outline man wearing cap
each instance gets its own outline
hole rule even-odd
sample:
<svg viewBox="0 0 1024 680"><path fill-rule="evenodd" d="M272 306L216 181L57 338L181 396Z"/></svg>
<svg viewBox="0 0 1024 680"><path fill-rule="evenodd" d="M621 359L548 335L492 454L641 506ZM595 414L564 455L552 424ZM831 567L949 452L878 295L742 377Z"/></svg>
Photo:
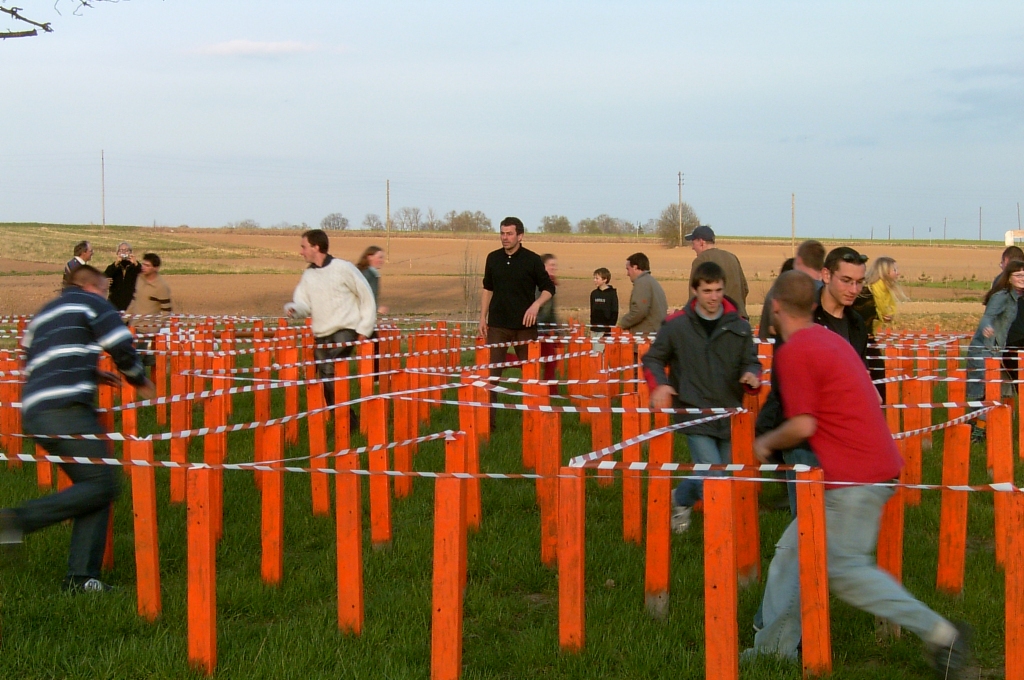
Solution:
<svg viewBox="0 0 1024 680"><path fill-rule="evenodd" d="M748 284L739 261L734 254L716 247L716 239L714 231L708 226L702 225L697 227L689 234L685 236L685 240L691 243L691 247L697 255L691 265L690 279L692 279L698 267L705 262L713 262L719 265L725 273L726 279L725 295L735 304L740 316L744 318L749 318L745 307L745 303L749 290ZM694 296L691 290L691 302Z"/></svg>

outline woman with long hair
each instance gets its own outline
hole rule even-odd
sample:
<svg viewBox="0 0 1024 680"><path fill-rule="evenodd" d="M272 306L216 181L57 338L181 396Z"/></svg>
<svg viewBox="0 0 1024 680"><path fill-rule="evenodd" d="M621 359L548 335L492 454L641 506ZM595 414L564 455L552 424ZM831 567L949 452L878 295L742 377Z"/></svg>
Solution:
<svg viewBox="0 0 1024 680"><path fill-rule="evenodd" d="M1024 302L1024 261L1010 261L983 300L986 309L968 348L967 359L968 376L967 397L969 401L981 400L985 393L985 358L1002 357L1007 347L1024 347ZM1012 385L1004 384L1003 396L1012 395ZM972 434L976 440L980 437L980 431L975 427ZM1016 373L1016 362L1011 368Z"/></svg>
<svg viewBox="0 0 1024 680"><path fill-rule="evenodd" d="M374 300L379 302L379 297L380 281L381 277L380 270L384 263L385 257L384 251L380 246L372 245L365 249L356 264L357 268L362 272L368 283L374 296ZM387 314L388 310L387 307L378 305L378 315Z"/></svg>
<svg viewBox="0 0 1024 680"><path fill-rule="evenodd" d="M868 271L866 281L866 287L870 289L875 305L877 326L872 329L872 333L877 329L891 330L897 312L898 304L908 299L899 283L899 271L895 260L890 257L883 256L875 259Z"/></svg>
<svg viewBox="0 0 1024 680"><path fill-rule="evenodd" d="M539 335L551 337L558 335L557 324L557 317L555 309L555 297L554 295L539 309L536 320ZM540 256L545 269L557 289L558 283L557 279L558 265L556 255L549 253ZM561 345L551 342L545 342L541 339L541 351L542 357L555 356L558 352ZM548 361L543 364L542 375L544 380L551 381L555 380L555 361ZM558 393L557 385L551 384L548 392L553 395Z"/></svg>

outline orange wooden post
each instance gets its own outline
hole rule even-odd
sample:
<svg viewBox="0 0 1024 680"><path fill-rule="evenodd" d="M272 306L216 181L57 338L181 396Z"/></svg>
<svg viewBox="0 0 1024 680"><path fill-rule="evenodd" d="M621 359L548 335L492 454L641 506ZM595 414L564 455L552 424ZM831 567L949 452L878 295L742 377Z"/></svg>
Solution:
<svg viewBox="0 0 1024 680"><path fill-rule="evenodd" d="M985 359L985 401L1001 401L1001 384L998 382L1000 374L1000 359L990 357ZM990 472L993 471L992 448L986 446L987 466ZM975 422L978 426L986 428L986 434L992 423L987 419L983 421L977 419Z"/></svg>
<svg viewBox="0 0 1024 680"><path fill-rule="evenodd" d="M991 461L993 482L997 484L1003 483L1014 484L1012 441L1012 411L1010 406L999 406L988 412L986 441L989 460ZM1006 548L1006 530L1009 496L1005 493L996 493L993 497L995 530L995 558L997 565L1003 566L1005 562Z"/></svg>
<svg viewBox="0 0 1024 680"><path fill-rule="evenodd" d="M170 368L170 396L180 398L170 403L170 424L171 432L178 433L188 429L186 410L191 408L191 402L181 399L187 392L188 377L180 373L186 369L185 363L186 357L181 356L182 345L175 340L171 345ZM185 468L170 468L170 503L185 503ZM176 437L170 440L170 460L182 466L188 462L188 440L182 437Z"/></svg>
<svg viewBox="0 0 1024 680"><path fill-rule="evenodd" d="M479 439L477 435L475 408L464 403L458 407L460 428L465 434L466 460L466 471L475 475L480 472L479 461ZM467 525L475 530L480 528L482 511L480 485L480 478L474 478L467 481ZM470 384L471 380L468 372L462 372L462 387L458 389L460 402L471 402L474 389Z"/></svg>
<svg viewBox="0 0 1024 680"><path fill-rule="evenodd" d="M805 676L817 676L830 674L832 670L829 593L828 583L825 493L822 469L815 469L810 471L797 473L797 516L800 586L803 667Z"/></svg>
<svg viewBox="0 0 1024 680"><path fill-rule="evenodd" d="M666 433L651 440L649 446L649 466L646 555L645 574L645 603L648 613L655 618L662 619L667 618L669 605L670 547L670 507L671 480L668 472L660 469L662 465L671 462L673 442L671 433ZM668 415L659 413L655 419L657 427L668 425ZM729 578L735 579L735 556L733 556L733 570Z"/></svg>
<svg viewBox="0 0 1024 680"><path fill-rule="evenodd" d="M362 555L362 509L360 479L356 474L347 471L358 469L360 457L356 454L346 454L336 457L336 469L342 471L335 480L336 492L337 572L338 584L338 624L341 631L357 635L362 633L364 618L363 564Z"/></svg>
<svg viewBox="0 0 1024 680"><path fill-rule="evenodd" d="M707 478L704 482L704 593L706 677L718 680L734 680L739 677L738 624L738 599L736 573L735 525L732 480L728 478Z"/></svg>
<svg viewBox="0 0 1024 680"><path fill-rule="evenodd" d="M215 535L218 540L223 536L223 470L217 467L212 470L213 498L212 515ZM226 458L226 433L207 434L204 438L204 463L212 466L220 466ZM207 398L203 414L204 426L211 429L225 425L227 421L226 410L222 396L212 396ZM213 357L212 362L212 368L216 369L223 365L220 357Z"/></svg>
<svg viewBox="0 0 1024 680"><path fill-rule="evenodd" d="M760 547L758 489L758 482L743 482L738 480L732 484L736 495L735 502L737 564L739 584L743 587L756 583L760 577ZM750 411L733 415L731 421L732 462L752 467L757 464L753 451L755 415ZM758 474L757 470L750 469L735 473L735 477L757 478Z"/></svg>
<svg viewBox="0 0 1024 680"><path fill-rule="evenodd" d="M904 401L912 406L905 410L903 417L904 426L907 431L921 429L924 425L924 417L928 411L915 406L926 400L927 385L919 380L915 379L904 382ZM919 434L904 438L903 454L905 465L902 476L908 484L920 484L922 480L922 436ZM903 488L905 504L912 506L920 506L921 496L920 489Z"/></svg>
<svg viewBox="0 0 1024 680"><path fill-rule="evenodd" d="M902 487L896 487L892 496L883 507L880 522L876 553L876 562L878 567L886 571L897 581L902 581L902 575L904 544L905 493L906 489ZM905 440L899 440L897 444L901 454L905 457ZM900 483L906 483L906 468L904 468L899 479Z"/></svg>
<svg viewBox="0 0 1024 680"><path fill-rule="evenodd" d="M326 454L330 452L327 443L326 424L327 412L313 413L311 412L325 408L325 399L322 383L312 383L306 385L307 407L310 414L307 418L308 438L311 470L325 469L330 467L330 462ZM328 474L314 471L310 473L311 483L312 511L314 516L330 517L330 487Z"/></svg>
<svg viewBox="0 0 1024 680"><path fill-rule="evenodd" d="M446 437L445 443L445 472L450 474L455 473L464 473L466 465L465 456L464 435L457 433ZM466 589L468 560L467 543L468 528L466 520L466 503L467 499L465 479L459 479L463 489L461 494L463 507L461 515L461 532L459 566L459 577L463 594Z"/></svg>
<svg viewBox="0 0 1024 680"><path fill-rule="evenodd" d="M296 415L299 411L299 387L296 383L299 379L299 350L294 344L297 340L298 335L287 331L284 336L287 340L288 345L282 348L278 353L281 358L281 363L289 366L279 370L279 377L283 380L292 382L284 387L285 399L285 415ZM298 443L299 434L299 423L296 418L284 424L285 445Z"/></svg>
<svg viewBox="0 0 1024 680"><path fill-rule="evenodd" d="M190 664L199 671L211 676L216 668L217 650L216 615L216 546L212 516L212 471L208 468L190 468L187 473L187 516L188 568L187 591L188 626L188 655Z"/></svg>
<svg viewBox="0 0 1024 680"><path fill-rule="evenodd" d="M39 489L50 490L53 486L53 464L48 461L42 460L36 460L37 485ZM35 446L35 455L39 457L47 455L47 451L37 444ZM15 451L11 450L8 455L14 455Z"/></svg>
<svg viewBox="0 0 1024 680"><path fill-rule="evenodd" d="M591 450L599 450L611 446L613 442L612 437L612 427L611 398L605 397L591 400L590 405L602 409L600 413L592 413L591 418ZM615 480L612 470L599 470L597 474L598 485L605 487L611 486ZM601 355L587 357L591 368L590 373L595 378L600 378L599 370L601 359ZM608 384L598 384L591 394L596 394L608 390Z"/></svg>
<svg viewBox="0 0 1024 680"><path fill-rule="evenodd" d="M947 389L947 400L950 402L962 403L966 401L966 369L951 360L947 359L947 378L952 379L946 383ZM947 417L951 419L958 418L966 414L966 408L962 407L956 407L947 409Z"/></svg>
<svg viewBox="0 0 1024 680"><path fill-rule="evenodd" d="M392 530L390 484L390 476L383 474L371 474L369 482L371 525L371 541L376 549L388 547L392 539ZM370 447L369 456L369 469L374 472L380 472L391 469L388 463L387 434L387 425L386 418L388 401L382 398L376 398L363 404L363 418L368 424L367 442Z"/></svg>
<svg viewBox="0 0 1024 680"><path fill-rule="evenodd" d="M127 436L137 436L137 410L130 408L122 408L121 414L121 433ZM122 383L120 391L122 407L126 406L132 403L135 399L136 389L126 381ZM130 459L130 449L126 441L122 446L122 458L126 460ZM123 469L124 476L130 479L133 469L131 465L126 465Z"/></svg>
<svg viewBox="0 0 1024 680"><path fill-rule="evenodd" d="M133 504L138 614L149 621L154 621L162 612L160 581L156 492L154 468L147 466L136 466L131 477ZM126 449L130 449L130 459L138 461L153 462L153 441L124 442Z"/></svg>
<svg viewBox="0 0 1024 680"><path fill-rule="evenodd" d="M559 639L561 650L569 652L579 652L583 647L585 638L585 470L580 468L561 467L558 481L559 487L558 539L559 601Z"/></svg>
<svg viewBox="0 0 1024 680"><path fill-rule="evenodd" d="M884 349L885 361L885 377L889 379L894 378L902 374L901 364L898 360L898 348L888 345ZM900 382L893 381L886 383L885 391L886 395L885 400L886 404L895 404L900 402L901 388ZM891 433L901 432L901 411L897 409L886 409L886 419Z"/></svg>
<svg viewBox="0 0 1024 680"><path fill-rule="evenodd" d="M770 343L761 343L757 345L758 353L758 357L762 367L762 376L767 376L772 368L774 353L774 344ZM761 386L758 396L758 407L761 408L764 404L771 390L771 386L768 382Z"/></svg>
<svg viewBox="0 0 1024 680"><path fill-rule="evenodd" d="M1012 492L996 492L996 495L1007 495L1007 512L1005 524L1006 560L1005 567L1005 679L1010 680L1024 680L1024 598L1024 496L1019 489Z"/></svg>
<svg viewBox="0 0 1024 680"><path fill-rule="evenodd" d="M374 394L373 385L374 381L373 368L373 356L375 353L376 345L371 341L367 341L357 345L358 366L360 393L361 398Z"/></svg>
<svg viewBox="0 0 1024 680"><path fill-rule="evenodd" d="M158 334L154 340L155 354L155 363L152 373L152 379L156 388L156 396L159 398L167 396L167 383L169 358L168 354L169 344L169 336L164 334ZM155 406L156 421L158 425L164 426L168 425L168 412L166 404L159 404Z"/></svg>
<svg viewBox="0 0 1024 680"><path fill-rule="evenodd" d="M540 413L535 410L522 411L522 465L528 470L536 470L538 450L543 446L542 437L542 427ZM534 409L543 401L544 388L536 382L541 378L540 365L534 360L539 357L540 348L538 343L534 342L529 346L530 360L522 365L522 377L524 381L521 391L535 396L522 398L524 404Z"/></svg>
<svg viewBox="0 0 1024 680"><path fill-rule="evenodd" d="M430 340L428 335L424 332L420 332L415 336L417 357L415 357L417 366L421 368L427 368L431 366L429 350L430 346ZM417 408L416 413L417 431L420 424L429 422L430 416L430 405L425 401L413 402ZM422 373L420 376L418 387L428 387L432 382L432 377L427 373Z"/></svg>
<svg viewBox="0 0 1024 680"><path fill-rule="evenodd" d="M558 550L558 494L559 488L557 476L561 463L561 438L559 414L547 413L536 413L540 434L539 441L540 445L537 452L537 471L542 477L536 481L541 518L541 562L548 567L553 567L557 564ZM543 396L538 398L540 403L547 404L549 397Z"/></svg>
<svg viewBox="0 0 1024 680"><path fill-rule="evenodd" d="M335 364L335 379L334 386L336 407L333 409L335 438L333 450L338 451L349 448L351 431L350 406L336 406L350 400L351 381L347 379L349 374L349 362L342 361Z"/></svg>
<svg viewBox="0 0 1024 680"><path fill-rule="evenodd" d="M393 433L394 441L399 442L416 437L411 427L410 408L413 402L399 397L392 400L393 418L394 418ZM412 449L410 445L395 446L393 458L395 470L405 472L412 471ZM413 478L409 476L395 477L394 484L395 498L404 498L411 495ZM396 393L408 390L409 376L405 373L398 373L392 377L391 384Z"/></svg>
<svg viewBox="0 0 1024 680"><path fill-rule="evenodd" d="M641 546L643 539L642 510L642 494L639 470L632 470L623 468L623 540ZM622 397L622 406L626 411L622 416L622 439L627 441L640 435L640 414L635 411L640 403L637 394L627 394ZM641 445L635 444L622 449L622 463L627 464L641 461Z"/></svg>
<svg viewBox="0 0 1024 680"><path fill-rule="evenodd" d="M958 491L948 488L952 486L965 486L969 483L970 425L954 425L945 430L943 453L943 464L941 502L936 589L956 596L962 594L964 575L967 529L968 491Z"/></svg>
<svg viewBox="0 0 1024 680"><path fill-rule="evenodd" d="M490 408L480 408L477 412L477 430L482 441L488 441L490 437ZM474 361L476 366L482 366L489 363L489 349L485 348L478 348L475 353L475 357ZM478 388L477 393L478 396L477 401L481 401L486 403L490 401L490 391L483 388ZM477 375L477 380L483 381L487 381L489 374L488 369L478 369L473 372Z"/></svg>
<svg viewBox="0 0 1024 680"><path fill-rule="evenodd" d="M284 515L284 470L263 471L261 506L261 575L264 583L274 586L280 585L283 575ZM283 434L281 425L271 425L264 430L263 443L266 453L266 460L280 460L283 456ZM276 467L280 467L282 463L272 463Z"/></svg>
<svg viewBox="0 0 1024 680"><path fill-rule="evenodd" d="M463 591L460 568L464 547L464 484L456 478L446 477L435 480L434 545L433 556L431 645L431 680L456 680L461 674L463 607Z"/></svg>

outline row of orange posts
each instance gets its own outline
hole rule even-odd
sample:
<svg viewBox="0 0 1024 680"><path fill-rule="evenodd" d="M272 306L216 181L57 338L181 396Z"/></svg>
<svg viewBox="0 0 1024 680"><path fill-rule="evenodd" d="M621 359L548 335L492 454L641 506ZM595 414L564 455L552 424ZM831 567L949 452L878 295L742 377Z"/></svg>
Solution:
<svg viewBox="0 0 1024 680"><path fill-rule="evenodd" d="M361 426L368 445L365 467L351 448L349 405L327 410L320 381L312 380L314 355L308 326L252 324L244 328L210 319L191 326L172 321L169 334L155 336L157 393L172 400L155 408L157 422L173 433L192 432L170 439L170 499L188 506L188 653L191 664L210 674L216 669L216 545L223 532L223 465L230 457L228 432L207 432L203 437L202 465L189 464L189 440L197 435L193 419L198 412L206 429L228 427L234 399L224 389L250 385L255 405L255 482L261 491L261 574L268 586L284 579L284 467L297 464L287 458L307 456L312 513L331 515L329 468L334 466L339 630L358 636L364 629L361 483L353 470L369 470L370 540L378 548L392 541L391 503L412 493L412 461L422 436L447 384L458 396L459 431L446 437L445 473L435 481L432 678L461 677L462 619L469 533L483 527L479 459L490 434L488 412L489 390L482 386L490 351L465 340L459 325L433 324L410 331L381 328L377 342L358 345L353 360L336 362L336 400L352 399L352 383L359 383ZM585 644L585 494L587 467L567 467L561 445L561 412L543 407L566 405L542 383L540 344L531 343L518 388L530 409L522 413L523 468L538 473L535 483L541 523L540 561L559 572L559 642L564 651L579 651ZM747 412L732 415L734 462L750 466L730 477L707 478L704 498L706 663L708 678L738 677L737 589L760 581L758 484L752 449L754 419L768 388L746 402ZM592 451L614 446L612 400L621 402L621 442L670 424L668 415L643 413L649 393L633 358L646 352L646 344L616 331L602 352L594 352L586 330L576 325L558 339L567 358L558 358L571 402L590 429ZM669 607L671 473L659 467L673 461L673 434L667 433L621 449L623 539L645 549L645 605L653 617L665 617ZM808 674L826 674L831 668L823 490L820 471L801 472L798 488L804 667ZM886 385L887 404L935 403L936 388L947 385L947 401L964 402L965 386L959 339L940 344L933 338L896 338L885 349ZM954 489L968 484L970 425L944 428L937 589L955 595L963 591L968 491ZM151 621L162 615L155 481L152 440L126 440L121 456L142 465L129 466L133 503L139 615ZM1019 641L1024 641L1024 500L1018 492L995 494L996 561L1006 572L1007 677L1024 677ZM902 580L903 507L921 502L919 489L900 488L884 509L878 547L878 564ZM994 482L1013 484L1012 406L1003 405L988 412L986 457ZM17 361L12 351L0 354L0 444L5 452L20 452L18 401ZM931 432L899 440L906 464L901 482L919 485ZM104 387L98 397L108 429L138 435L137 410L114 410L118 394ZM931 426L932 409L885 409L893 433ZM999 364L987 365L987 400L999 400ZM52 465L42 460L36 466L40 487L53 485ZM273 389L283 390L283 414L273 416ZM295 450L303 420L307 428L308 452ZM612 470L595 470L597 484L614 484ZM133 401L135 392L127 386L119 394L122 406ZM763 365L770 367L772 345L760 345ZM462 353L475 351L472 369L462 365ZM649 471L628 468L642 462L645 447ZM334 446L327 442L328 420L333 420ZM950 383L938 381L943 358ZM305 387L306 413L300 413L300 390ZM239 357L251 356L251 366L239 368ZM647 476L646 514L641 481Z"/></svg>

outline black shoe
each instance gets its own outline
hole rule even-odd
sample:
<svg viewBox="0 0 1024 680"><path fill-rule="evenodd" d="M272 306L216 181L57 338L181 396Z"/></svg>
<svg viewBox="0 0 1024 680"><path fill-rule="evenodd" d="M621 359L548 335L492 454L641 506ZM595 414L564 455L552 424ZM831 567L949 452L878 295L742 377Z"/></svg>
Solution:
<svg viewBox="0 0 1024 680"><path fill-rule="evenodd" d="M63 591L74 594L90 592L104 593L113 591L114 587L95 578L80 576L66 576L61 587Z"/></svg>
<svg viewBox="0 0 1024 680"><path fill-rule="evenodd" d="M926 645L926 656L929 663L941 678L952 680L967 676L962 674L970 663L971 656L970 641L972 630L968 624L956 621L953 625L957 628L957 636L949 646Z"/></svg>
<svg viewBox="0 0 1024 680"><path fill-rule="evenodd" d="M22 545L24 534L14 509L5 509L0 511L0 547L5 548Z"/></svg>

